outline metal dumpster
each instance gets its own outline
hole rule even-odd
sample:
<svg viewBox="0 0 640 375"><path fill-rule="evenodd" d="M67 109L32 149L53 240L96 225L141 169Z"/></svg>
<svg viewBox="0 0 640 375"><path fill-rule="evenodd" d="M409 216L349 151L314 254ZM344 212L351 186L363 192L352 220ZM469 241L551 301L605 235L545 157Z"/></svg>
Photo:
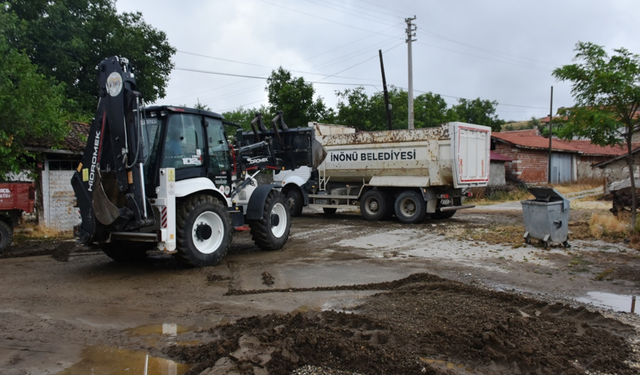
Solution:
<svg viewBox="0 0 640 375"><path fill-rule="evenodd" d="M562 243L563 246L569 247L568 238L568 225L570 209L570 202L554 189L547 187L532 187L527 190L535 197L535 199L521 201L525 227L524 239L527 244L531 244L531 239L536 239L541 241L544 247L548 247L552 243Z"/></svg>

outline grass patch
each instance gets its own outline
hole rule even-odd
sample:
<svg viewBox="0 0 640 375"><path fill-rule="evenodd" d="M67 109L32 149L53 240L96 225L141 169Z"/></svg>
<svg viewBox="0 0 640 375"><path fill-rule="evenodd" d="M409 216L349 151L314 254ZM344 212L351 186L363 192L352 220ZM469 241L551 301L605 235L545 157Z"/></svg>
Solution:
<svg viewBox="0 0 640 375"><path fill-rule="evenodd" d="M618 238L616 239L624 238L629 234L629 225L625 220L621 220L610 214L605 214L603 215L595 213L591 217L589 224L590 233L597 239L610 238Z"/></svg>
<svg viewBox="0 0 640 375"><path fill-rule="evenodd" d="M610 268L596 275L595 278L596 281L600 281L604 280L611 275L614 271L612 268Z"/></svg>
<svg viewBox="0 0 640 375"><path fill-rule="evenodd" d="M14 229L14 241L18 243L22 241L45 240L49 241L52 240L69 240L74 238L72 231L62 231L49 228L39 225L27 223L28 224L22 224Z"/></svg>

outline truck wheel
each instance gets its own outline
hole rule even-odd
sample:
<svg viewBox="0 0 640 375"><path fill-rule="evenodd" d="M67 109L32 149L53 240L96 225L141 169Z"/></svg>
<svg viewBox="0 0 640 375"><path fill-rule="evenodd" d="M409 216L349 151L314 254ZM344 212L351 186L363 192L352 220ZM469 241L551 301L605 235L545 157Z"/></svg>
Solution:
<svg viewBox="0 0 640 375"><path fill-rule="evenodd" d="M282 194L274 190L272 190L267 197L263 210L262 219L249 221L248 224L251 229L250 233L256 246L263 250L277 250L282 248L287 242L291 226L290 213L287 207L287 201Z"/></svg>
<svg viewBox="0 0 640 375"><path fill-rule="evenodd" d="M431 219L437 219L435 220L443 219L447 219L453 217L456 212L456 210L453 210L449 211L438 211L434 213L429 214Z"/></svg>
<svg viewBox="0 0 640 375"><path fill-rule="evenodd" d="M395 202L395 213L399 221L403 223L418 223L424 220L426 216L426 205L422 196L416 192L411 190L407 190L399 194Z"/></svg>
<svg viewBox="0 0 640 375"><path fill-rule="evenodd" d="M209 195L202 194L191 197L178 208L177 215L177 252L176 257L183 262L193 266L203 267L216 265L226 254L231 242L231 232L232 228L227 210L218 200Z"/></svg>
<svg viewBox="0 0 640 375"><path fill-rule="evenodd" d="M286 192L287 205L289 209L291 217L297 217L301 216L303 208L303 199L302 194L297 188L293 188Z"/></svg>
<svg viewBox="0 0 640 375"><path fill-rule="evenodd" d="M141 242L111 241L113 242L100 244L100 248L108 257L117 262L130 262L141 261L147 257L147 251L153 248L151 244Z"/></svg>
<svg viewBox="0 0 640 375"><path fill-rule="evenodd" d="M387 213L389 205L387 202L387 196L382 192L378 190L369 190L363 194L360 203L361 214L364 219L370 221L378 221L388 217Z"/></svg>
<svg viewBox="0 0 640 375"><path fill-rule="evenodd" d="M11 226L5 222L0 220L0 253L1 253L12 243L13 231Z"/></svg>

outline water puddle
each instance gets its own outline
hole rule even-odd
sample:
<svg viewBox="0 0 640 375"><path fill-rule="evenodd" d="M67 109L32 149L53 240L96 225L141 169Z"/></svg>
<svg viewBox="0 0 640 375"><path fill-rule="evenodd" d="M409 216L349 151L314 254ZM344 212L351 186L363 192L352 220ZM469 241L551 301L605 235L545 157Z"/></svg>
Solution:
<svg viewBox="0 0 640 375"><path fill-rule="evenodd" d="M93 346L84 349L81 356L83 358L77 363L57 374L60 375L81 375L92 374L115 375L119 374L162 375L180 375L184 374L189 370L191 366L187 364L178 363L167 359L149 356L146 352L102 346Z"/></svg>
<svg viewBox="0 0 640 375"><path fill-rule="evenodd" d="M598 292L592 291L594 292L588 292L586 297L577 298L577 301L611 309L615 311L630 312L638 314L638 309L636 306L636 296Z"/></svg>

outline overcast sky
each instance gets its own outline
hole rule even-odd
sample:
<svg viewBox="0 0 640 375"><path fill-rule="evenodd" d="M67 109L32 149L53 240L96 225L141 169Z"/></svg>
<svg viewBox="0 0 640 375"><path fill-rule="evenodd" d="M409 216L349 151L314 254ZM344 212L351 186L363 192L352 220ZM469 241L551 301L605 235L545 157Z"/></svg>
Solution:
<svg viewBox="0 0 640 375"><path fill-rule="evenodd" d="M555 81L551 75L553 69L572 62L577 41L591 42L604 46L610 54L614 48L624 47L634 53L640 53L640 1L630 0L293 0L116 0L118 12L141 11L146 23L167 33L169 43L178 50L174 57L175 68L170 78L166 97L156 104L193 105L199 101L218 113L240 108L257 108L267 102L265 77L280 66L313 84L317 94L334 109L338 99L334 92L363 85L369 94L382 90L378 50L383 51L387 83L406 90L408 86L408 57L405 19L415 17L416 41L412 43L414 96L427 92L439 93L451 105L457 103L457 98L492 100L499 102L498 114L501 119L518 121L549 115L550 91L554 86L554 114L558 107L573 105L569 84Z"/></svg>

